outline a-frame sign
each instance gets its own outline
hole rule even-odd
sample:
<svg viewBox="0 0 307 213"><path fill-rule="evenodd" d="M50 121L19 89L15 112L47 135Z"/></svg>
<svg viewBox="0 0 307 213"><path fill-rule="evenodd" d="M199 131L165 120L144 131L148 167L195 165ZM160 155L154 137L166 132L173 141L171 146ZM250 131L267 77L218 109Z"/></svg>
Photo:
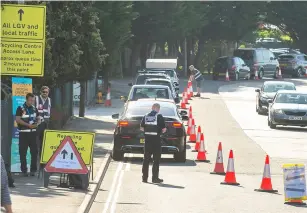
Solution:
<svg viewBox="0 0 307 213"><path fill-rule="evenodd" d="M45 167L45 172L52 173L57 173L76 174L88 174L88 169L85 164L78 151L70 136L66 136L61 143L52 156L48 162Z"/></svg>

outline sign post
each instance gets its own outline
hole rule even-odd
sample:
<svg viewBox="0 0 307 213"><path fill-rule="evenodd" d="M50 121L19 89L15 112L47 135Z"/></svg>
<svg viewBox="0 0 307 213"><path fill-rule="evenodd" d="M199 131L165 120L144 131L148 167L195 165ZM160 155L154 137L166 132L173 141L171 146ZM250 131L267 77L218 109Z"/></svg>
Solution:
<svg viewBox="0 0 307 213"><path fill-rule="evenodd" d="M306 187L305 168L304 164L284 164L283 167L284 180L285 200L285 204L300 205L306 205L306 203L303 203L303 200L307 200Z"/></svg>

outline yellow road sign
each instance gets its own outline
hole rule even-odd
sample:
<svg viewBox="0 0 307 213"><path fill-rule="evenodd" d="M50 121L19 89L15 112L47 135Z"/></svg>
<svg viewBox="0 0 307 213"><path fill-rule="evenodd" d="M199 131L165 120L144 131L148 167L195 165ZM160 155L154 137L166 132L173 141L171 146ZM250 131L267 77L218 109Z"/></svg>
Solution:
<svg viewBox="0 0 307 213"><path fill-rule="evenodd" d="M44 76L44 62L45 40L46 6L38 5L17 5L3 4L1 14L1 75L28 76Z"/></svg>
<svg viewBox="0 0 307 213"><path fill-rule="evenodd" d="M31 5L3 4L1 14L1 37L7 39L14 39L37 40L45 40L45 30L46 10L46 6L36 5Z"/></svg>
<svg viewBox="0 0 307 213"><path fill-rule="evenodd" d="M82 158L86 165L90 165L92 163L93 153L93 149L95 138L95 133L89 132L77 132L67 131L49 130L45 130L42 149L41 160L40 162L45 165L49 160L58 147L62 141L66 136L70 136L72 140L76 146Z"/></svg>

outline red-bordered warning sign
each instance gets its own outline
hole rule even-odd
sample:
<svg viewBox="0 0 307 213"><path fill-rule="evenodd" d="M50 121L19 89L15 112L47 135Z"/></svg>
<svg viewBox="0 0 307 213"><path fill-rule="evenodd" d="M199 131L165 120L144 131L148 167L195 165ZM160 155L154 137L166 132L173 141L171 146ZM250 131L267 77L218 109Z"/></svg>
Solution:
<svg viewBox="0 0 307 213"><path fill-rule="evenodd" d="M79 174L87 174L88 170L86 166L70 136L66 136L63 140L60 145L56 150L48 162L45 167L45 171L51 173L58 173Z"/></svg>

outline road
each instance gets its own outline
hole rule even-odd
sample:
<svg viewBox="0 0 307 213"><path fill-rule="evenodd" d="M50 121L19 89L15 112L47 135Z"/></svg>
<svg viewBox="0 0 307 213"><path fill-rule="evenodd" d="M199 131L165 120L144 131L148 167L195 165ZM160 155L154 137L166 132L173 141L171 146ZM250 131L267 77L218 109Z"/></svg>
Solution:
<svg viewBox="0 0 307 213"><path fill-rule="evenodd" d="M306 129L288 129L272 130L268 129L265 117L256 114L254 105L255 97L254 88L261 86L261 81L242 81L238 83L234 82L208 81L204 82L202 98L194 98L191 104L193 108L193 115L196 120L196 125L200 125L204 133L208 159L211 163L195 162L196 153L192 151L194 144L189 143L187 147L187 163L176 163L167 155L163 155L160 171L160 175L164 180L164 184L141 183L141 173L142 155L132 154L126 155L123 162L112 161L91 209L90 213L171 213L199 213L203 212L216 213L254 213L258 212L273 213L300 213L306 212L306 208L301 208L284 205L282 172L281 167L282 163L295 162L307 163L306 155L307 151L306 146L303 141L303 137L306 137ZM228 151L233 148L237 181L241 184L240 187L220 185L223 180L223 176L217 176L208 174L213 170L216 156L217 146L220 140L223 145L224 166L227 166ZM280 194L270 194L254 192L254 189L259 188L261 182L264 163L266 153L272 156L271 161L271 169L273 188L278 190ZM307 81L297 81L302 89Z"/></svg>

